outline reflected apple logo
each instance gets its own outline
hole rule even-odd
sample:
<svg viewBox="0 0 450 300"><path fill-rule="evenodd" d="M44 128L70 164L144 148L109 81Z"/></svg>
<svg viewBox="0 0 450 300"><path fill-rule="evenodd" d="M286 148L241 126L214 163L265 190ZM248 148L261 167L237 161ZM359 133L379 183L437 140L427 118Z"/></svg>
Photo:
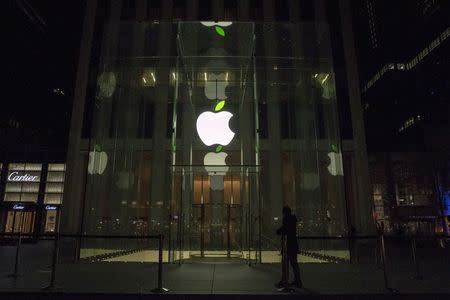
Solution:
<svg viewBox="0 0 450 300"><path fill-rule="evenodd" d="M88 172L90 174L103 174L103 173L106 168L108 160L108 156L107 156L106 152L100 151L102 152L96 151L92 151L89 153Z"/></svg>
<svg viewBox="0 0 450 300"><path fill-rule="evenodd" d="M228 155L227 153L223 152L218 153L210 152L205 155L204 159L204 163L206 171L210 174L223 175L225 175L229 168L226 164L225 160Z"/></svg>
<svg viewBox="0 0 450 300"><path fill-rule="evenodd" d="M204 22L199 22L203 25L209 27L213 26L217 26L226 27L232 25L232 22L220 22L206 21L202 21Z"/></svg>
<svg viewBox="0 0 450 300"><path fill-rule="evenodd" d="M217 153L209 152L204 156L204 162L205 168L209 175L210 183L210 188L213 190L223 190L224 186L223 177L229 169L229 168L226 164L225 160L228 155L224 152Z"/></svg>
<svg viewBox="0 0 450 300"><path fill-rule="evenodd" d="M115 74L112 72L104 72L98 77L97 81L98 89L98 98L102 99L103 98L110 98L113 94L115 90L117 80Z"/></svg>
<svg viewBox="0 0 450 300"><path fill-rule="evenodd" d="M343 176L343 171L342 154L339 152L330 152L327 154L330 160L330 162L328 166L327 167L329 173L333 176Z"/></svg>
<svg viewBox="0 0 450 300"><path fill-rule="evenodd" d="M233 114L227 111L223 111L216 113L207 111L200 114L197 120L196 124L197 132L199 136L202 141L206 146L210 146L216 144L224 146L228 145L234 137L235 133L229 128L229 121L233 116Z"/></svg>

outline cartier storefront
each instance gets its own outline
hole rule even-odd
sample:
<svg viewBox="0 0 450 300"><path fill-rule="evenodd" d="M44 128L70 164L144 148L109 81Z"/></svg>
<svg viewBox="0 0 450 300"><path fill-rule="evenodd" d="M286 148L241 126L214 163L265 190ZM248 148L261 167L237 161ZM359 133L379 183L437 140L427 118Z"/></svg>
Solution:
<svg viewBox="0 0 450 300"><path fill-rule="evenodd" d="M63 196L65 171L65 163L41 163L33 162L27 163L5 162L0 164L1 168L1 219L0 217L1 232L10 233L16 233L20 232L25 234L25 238L34 238L35 235L41 233L49 233L57 231L57 222L59 211Z"/></svg>

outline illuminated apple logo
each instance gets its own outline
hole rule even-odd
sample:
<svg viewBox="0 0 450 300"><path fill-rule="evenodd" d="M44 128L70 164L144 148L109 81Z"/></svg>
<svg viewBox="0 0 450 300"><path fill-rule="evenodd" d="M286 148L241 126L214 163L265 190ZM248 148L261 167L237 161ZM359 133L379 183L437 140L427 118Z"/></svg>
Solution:
<svg viewBox="0 0 450 300"><path fill-rule="evenodd" d="M108 160L108 156L107 156L106 152L101 151L101 147L97 145L94 147L94 151L90 151L89 156L88 169L88 173L91 174L103 174L103 173L106 168Z"/></svg>
<svg viewBox="0 0 450 300"><path fill-rule="evenodd" d="M98 98L102 99L103 98L108 98L112 96L115 90L116 84L116 77L114 73L112 72L103 72L98 78L97 82L98 88Z"/></svg>
<svg viewBox="0 0 450 300"><path fill-rule="evenodd" d="M221 111L217 113L207 111L200 114L197 120L196 124L197 132L199 136L202 141L206 146L210 146L216 144L225 146L229 144L233 138L235 134L229 127L229 121L233 116L233 114L227 111Z"/></svg>

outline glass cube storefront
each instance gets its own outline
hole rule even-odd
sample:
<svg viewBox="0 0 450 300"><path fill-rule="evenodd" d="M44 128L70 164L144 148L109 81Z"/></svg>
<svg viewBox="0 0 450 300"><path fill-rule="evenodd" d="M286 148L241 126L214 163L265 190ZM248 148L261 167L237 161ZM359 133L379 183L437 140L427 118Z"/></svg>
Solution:
<svg viewBox="0 0 450 300"><path fill-rule="evenodd" d="M91 127L82 232L86 234L127 235L165 234L168 261L187 261L209 257L225 257L270 262L278 241L274 230L281 225L283 205L289 205L298 218L298 235L323 237L341 236L347 233L340 127L338 119L330 35L326 24L314 23L194 22L167 23L148 22L123 22L108 24L104 27L95 97L92 101ZM347 252L346 246L329 241L314 240L301 243L305 250L325 249ZM132 248L137 246L128 241L121 246L115 241L103 241L102 248ZM81 246L80 253L99 246L85 240Z"/></svg>

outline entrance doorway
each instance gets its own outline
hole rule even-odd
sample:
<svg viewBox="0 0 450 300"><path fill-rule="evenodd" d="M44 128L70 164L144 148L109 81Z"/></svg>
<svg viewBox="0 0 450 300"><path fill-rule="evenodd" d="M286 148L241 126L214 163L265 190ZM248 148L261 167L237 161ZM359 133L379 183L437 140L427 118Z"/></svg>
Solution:
<svg viewBox="0 0 450 300"><path fill-rule="evenodd" d="M35 217L36 213L33 211L8 211L6 219L5 230L6 233L19 233L19 232L28 234L33 233L34 229Z"/></svg>
<svg viewBox="0 0 450 300"><path fill-rule="evenodd" d="M195 171L190 167L175 168L173 173L170 244L169 259L173 262L185 263L194 262L221 261L250 263L258 261L260 250L259 236L260 228L260 206L258 193L257 172L254 172L255 168L244 167L246 168L231 167L226 173L216 172L212 174L202 171L200 167L194 167ZM192 172L187 172L189 168Z"/></svg>

